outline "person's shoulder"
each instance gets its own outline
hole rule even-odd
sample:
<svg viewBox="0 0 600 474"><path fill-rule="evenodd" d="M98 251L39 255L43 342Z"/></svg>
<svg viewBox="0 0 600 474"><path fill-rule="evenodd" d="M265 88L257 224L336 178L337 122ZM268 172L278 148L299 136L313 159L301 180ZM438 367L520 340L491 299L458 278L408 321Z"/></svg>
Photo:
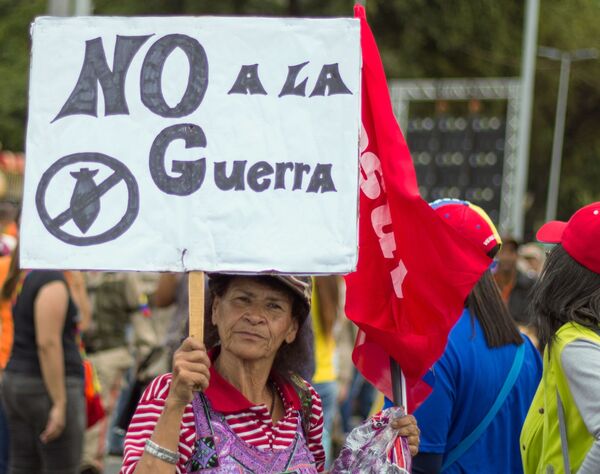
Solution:
<svg viewBox="0 0 600 474"><path fill-rule="evenodd" d="M299 374L295 372L290 372L287 382L299 388L308 390L315 391L315 390L311 383ZM287 379L282 377L283 381Z"/></svg>
<svg viewBox="0 0 600 474"><path fill-rule="evenodd" d="M291 398L292 401L300 407L304 405L309 404L320 409L322 402L318 393L311 383L296 373L290 373L288 377L278 377L279 381L283 382L287 389L284 392L286 396Z"/></svg>
<svg viewBox="0 0 600 474"><path fill-rule="evenodd" d="M584 333L578 337L570 340L564 344L563 350L563 354L566 352L572 353L579 352L583 351L587 353L596 355L596 356L600 354L600 340L589 336L589 335Z"/></svg>
<svg viewBox="0 0 600 474"><path fill-rule="evenodd" d="M474 329L478 324L477 318L471 315L471 313L468 308L464 308L462 313L450 331L449 336L448 334L449 343L447 348L449 349L457 345L456 349L459 350L464 347L464 340L469 340L473 339L474 333L473 335Z"/></svg>
<svg viewBox="0 0 600 474"><path fill-rule="evenodd" d="M316 390L310 382L298 374L294 373L293 373L290 378L291 383L292 383L297 386L302 387L303 387L311 393L317 394Z"/></svg>
<svg viewBox="0 0 600 474"><path fill-rule="evenodd" d="M573 342L580 341L587 341L589 344L596 345L600 344L600 328L593 329L589 326L583 325L574 321L569 321L560 327L555 334L555 341L552 343L558 347L560 352L567 345L572 345Z"/></svg>
<svg viewBox="0 0 600 474"><path fill-rule="evenodd" d="M480 324L476 316L471 313L466 307L449 333L446 346L442 355L435 364L436 370L436 377L446 377L450 379L455 379L459 377L461 373L465 372L469 373L478 363L481 353L486 350L487 346Z"/></svg>
<svg viewBox="0 0 600 474"><path fill-rule="evenodd" d="M582 337L574 338L565 343L560 354L561 363L565 369L577 371L581 366L592 367L600 367L600 340L593 338L589 338L584 335Z"/></svg>
<svg viewBox="0 0 600 474"><path fill-rule="evenodd" d="M311 395L311 400L312 398L313 403L318 403L320 407L321 403L322 405L321 399L318 393L311 383L303 379Z"/></svg>
<svg viewBox="0 0 600 474"><path fill-rule="evenodd" d="M323 410L322 401L318 393L312 384L297 374L291 373L288 383L292 386L295 400L292 405L298 410L300 410L302 420L306 430L319 438L322 434L323 424Z"/></svg>
<svg viewBox="0 0 600 474"><path fill-rule="evenodd" d="M38 281L49 281L47 282L58 280L62 281L66 281L64 274L60 271L54 270L35 270L30 272L28 276L30 279Z"/></svg>
<svg viewBox="0 0 600 474"><path fill-rule="evenodd" d="M53 270L34 270L27 274L25 280L28 286L35 288L40 288L45 285L53 282L58 281L62 282L66 284L66 280L64 275L62 272Z"/></svg>
<svg viewBox="0 0 600 474"><path fill-rule="evenodd" d="M142 396L142 401L156 400L160 400L165 401L169 393L170 388L172 379L172 373L167 373L158 376L152 380L145 390Z"/></svg>

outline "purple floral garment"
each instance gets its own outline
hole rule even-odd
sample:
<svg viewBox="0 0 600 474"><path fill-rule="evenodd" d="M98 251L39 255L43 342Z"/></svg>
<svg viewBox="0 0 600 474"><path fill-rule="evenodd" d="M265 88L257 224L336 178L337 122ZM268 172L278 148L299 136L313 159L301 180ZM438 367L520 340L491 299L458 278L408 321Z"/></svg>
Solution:
<svg viewBox="0 0 600 474"><path fill-rule="evenodd" d="M197 434L193 453L187 464L187 470L188 474L217 473L231 474L252 473L267 473L313 474L317 473L314 458L308 447L299 420L294 440L289 448L272 450L259 449L246 443L234 433L223 416L213 411L207 399L202 394L196 394L192 402Z"/></svg>

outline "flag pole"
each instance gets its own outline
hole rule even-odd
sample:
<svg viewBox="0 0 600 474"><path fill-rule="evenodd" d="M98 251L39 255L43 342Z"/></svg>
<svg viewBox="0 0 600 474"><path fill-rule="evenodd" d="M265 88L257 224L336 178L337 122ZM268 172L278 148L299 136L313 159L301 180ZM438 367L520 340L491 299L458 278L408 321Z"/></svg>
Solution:
<svg viewBox="0 0 600 474"><path fill-rule="evenodd" d="M394 406L402 406L407 411L406 394L406 385L404 376L400 367L396 360L390 357L390 365L392 385L393 400Z"/></svg>
<svg viewBox="0 0 600 474"><path fill-rule="evenodd" d="M189 336L200 342L204 342L204 301L205 297L204 272L199 271L189 272L188 288L189 292Z"/></svg>

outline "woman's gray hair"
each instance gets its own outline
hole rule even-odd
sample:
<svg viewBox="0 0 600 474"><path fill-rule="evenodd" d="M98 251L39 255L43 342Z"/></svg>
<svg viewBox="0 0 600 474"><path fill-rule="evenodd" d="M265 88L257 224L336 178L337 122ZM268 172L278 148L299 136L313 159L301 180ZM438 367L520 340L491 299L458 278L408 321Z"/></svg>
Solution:
<svg viewBox="0 0 600 474"><path fill-rule="evenodd" d="M221 297L226 293L230 283L235 277L251 278L276 290L285 292L293 298L292 317L298 321L299 327L295 340L289 344L284 341L277 353L273 367L280 376L288 377L290 373L296 373L306 380L311 381L315 369L314 358L314 339L312 327L312 321L307 304L287 286L277 279L270 276L245 276L218 274L209 275L208 285L209 293L205 301L205 331L204 341L207 349L211 349L221 345L217 327L212 324L212 308L215 297Z"/></svg>

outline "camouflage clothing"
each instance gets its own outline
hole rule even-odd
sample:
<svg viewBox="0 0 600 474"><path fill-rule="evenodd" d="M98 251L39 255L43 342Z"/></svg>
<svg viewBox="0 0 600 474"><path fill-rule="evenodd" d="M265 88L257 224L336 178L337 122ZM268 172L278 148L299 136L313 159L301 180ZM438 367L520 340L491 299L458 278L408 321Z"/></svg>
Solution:
<svg viewBox="0 0 600 474"><path fill-rule="evenodd" d="M87 288L91 303L92 311L92 326L85 336L86 347L89 353L127 346L126 329L131 320L131 315L139 309L140 296L137 286L135 274L129 273L99 272L89 272L86 276Z"/></svg>

